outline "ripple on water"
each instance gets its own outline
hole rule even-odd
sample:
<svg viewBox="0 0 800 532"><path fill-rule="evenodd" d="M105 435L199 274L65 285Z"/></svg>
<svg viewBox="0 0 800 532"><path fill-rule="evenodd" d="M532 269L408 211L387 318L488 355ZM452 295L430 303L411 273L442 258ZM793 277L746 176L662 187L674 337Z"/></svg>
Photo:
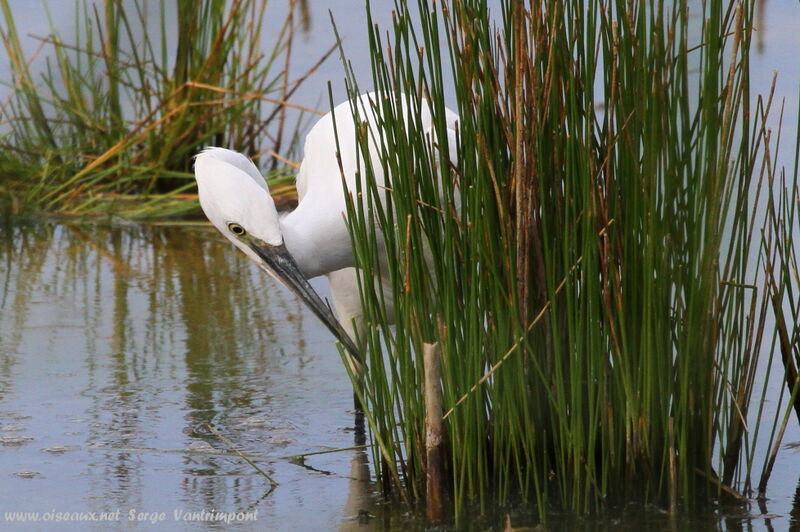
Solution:
<svg viewBox="0 0 800 532"><path fill-rule="evenodd" d="M59 455L72 451L76 451L80 450L80 446L76 445L55 445L42 449L42 451L47 453Z"/></svg>
<svg viewBox="0 0 800 532"><path fill-rule="evenodd" d="M22 479L32 479L37 478L43 476L39 472L28 470L24 470L17 472L13 473L13 476Z"/></svg>
<svg viewBox="0 0 800 532"><path fill-rule="evenodd" d="M0 436L0 444L7 446L20 446L34 441L34 438L26 436L18 435L7 435L5 436Z"/></svg>

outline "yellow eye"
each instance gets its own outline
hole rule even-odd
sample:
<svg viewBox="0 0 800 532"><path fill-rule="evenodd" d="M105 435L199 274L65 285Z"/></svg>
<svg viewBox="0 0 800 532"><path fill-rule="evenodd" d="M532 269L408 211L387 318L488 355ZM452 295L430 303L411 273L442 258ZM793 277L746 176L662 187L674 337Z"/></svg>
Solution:
<svg viewBox="0 0 800 532"><path fill-rule="evenodd" d="M235 223L229 223L228 226L229 229L234 235L239 236L244 236L246 233L245 229L240 225Z"/></svg>

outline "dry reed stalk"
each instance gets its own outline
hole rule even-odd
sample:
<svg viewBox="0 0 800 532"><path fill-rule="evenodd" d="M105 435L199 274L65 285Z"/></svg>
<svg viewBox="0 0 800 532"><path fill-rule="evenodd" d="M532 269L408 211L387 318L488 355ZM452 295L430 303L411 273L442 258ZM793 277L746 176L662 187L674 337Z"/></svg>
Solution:
<svg viewBox="0 0 800 532"><path fill-rule="evenodd" d="M426 415L425 419L426 477L426 512L428 520L435 522L441 521L444 517L444 503L445 481L443 464L444 425L442 415L442 403L440 379L440 352L438 344L424 344L424 386L425 408Z"/></svg>

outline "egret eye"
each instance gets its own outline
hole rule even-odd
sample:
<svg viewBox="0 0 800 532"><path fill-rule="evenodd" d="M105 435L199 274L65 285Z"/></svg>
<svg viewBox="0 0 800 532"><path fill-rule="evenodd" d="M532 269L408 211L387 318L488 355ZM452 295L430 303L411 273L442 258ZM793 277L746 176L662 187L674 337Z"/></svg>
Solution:
<svg viewBox="0 0 800 532"><path fill-rule="evenodd" d="M240 225L235 223L229 223L228 226L229 229L234 235L239 236L244 236L246 233L245 229Z"/></svg>

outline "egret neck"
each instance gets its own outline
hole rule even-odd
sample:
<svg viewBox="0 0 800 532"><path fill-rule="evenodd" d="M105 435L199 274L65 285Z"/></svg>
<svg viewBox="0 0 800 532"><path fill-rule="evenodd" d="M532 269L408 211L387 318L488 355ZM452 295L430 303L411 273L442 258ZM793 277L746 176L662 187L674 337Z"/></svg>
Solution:
<svg viewBox="0 0 800 532"><path fill-rule="evenodd" d="M279 221L284 244L304 275L308 279L322 275L354 265L351 243L343 212L311 212L307 204L302 204Z"/></svg>

